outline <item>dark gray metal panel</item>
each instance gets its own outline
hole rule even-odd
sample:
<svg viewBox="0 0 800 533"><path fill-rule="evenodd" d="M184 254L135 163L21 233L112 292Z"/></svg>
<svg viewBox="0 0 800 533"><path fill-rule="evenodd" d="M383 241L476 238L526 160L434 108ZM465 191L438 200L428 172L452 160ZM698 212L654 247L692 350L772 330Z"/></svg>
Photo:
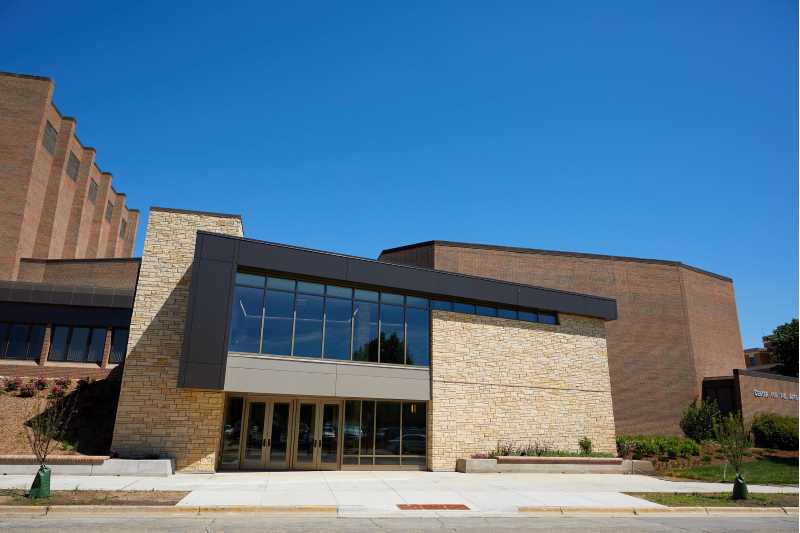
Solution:
<svg viewBox="0 0 800 533"><path fill-rule="evenodd" d="M7 322L86 326L129 327L132 313L132 309L121 309L56 305L21 302L0 302L0 322Z"/></svg>
<svg viewBox="0 0 800 533"><path fill-rule="evenodd" d="M571 293L549 290L533 287L519 286L519 294L518 305L522 307L529 307L575 314L598 317L608 320L615 320L617 316L616 302L613 300L603 299Z"/></svg>
<svg viewBox="0 0 800 533"><path fill-rule="evenodd" d="M230 262L235 252L237 241L229 239L213 239L201 237L197 241L201 259L207 259Z"/></svg>
<svg viewBox="0 0 800 533"><path fill-rule="evenodd" d="M200 389L221 390L220 379L220 370L219 365L211 365L192 363L187 363L181 370L182 372L180 386Z"/></svg>
<svg viewBox="0 0 800 533"><path fill-rule="evenodd" d="M295 248L265 245L264 243L245 241L240 242L238 264L242 267L283 272L337 280L346 280L348 263L346 257L329 254L314 253Z"/></svg>
<svg viewBox="0 0 800 533"><path fill-rule="evenodd" d="M93 287L12 281L0 281L0 301L11 302L48 304L55 305L62 305L87 306L109 308L123 308L132 309L134 296L134 291L127 289L116 289Z"/></svg>

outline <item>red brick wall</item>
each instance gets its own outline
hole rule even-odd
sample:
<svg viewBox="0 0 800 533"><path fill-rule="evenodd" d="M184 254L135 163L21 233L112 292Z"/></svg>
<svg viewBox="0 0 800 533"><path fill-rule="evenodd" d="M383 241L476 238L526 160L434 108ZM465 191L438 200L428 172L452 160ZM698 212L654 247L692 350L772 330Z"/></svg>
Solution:
<svg viewBox="0 0 800 533"><path fill-rule="evenodd" d="M737 381L741 404L742 416L748 423L756 413L772 413L787 416L798 417L798 379L791 380L778 377L770 377L762 375L754 375L739 371L737 375ZM769 393L778 393L778 397ZM757 397L755 391L760 391ZM779 395L785 395L785 399ZM764 392L768 394L762 396Z"/></svg>
<svg viewBox="0 0 800 533"><path fill-rule="evenodd" d="M630 260L600 256L478 248L439 244L427 246L413 254L408 250L382 255L381 260L413 264L415 258L435 255L434 268L527 284L613 298L617 299L619 319L606 323L608 335L609 367L617 433L680 434L679 422L682 411L690 401L701 394L702 378L706 375L730 375L733 368L742 367L742 349L731 282L704 274L700 274L673 263Z"/></svg>

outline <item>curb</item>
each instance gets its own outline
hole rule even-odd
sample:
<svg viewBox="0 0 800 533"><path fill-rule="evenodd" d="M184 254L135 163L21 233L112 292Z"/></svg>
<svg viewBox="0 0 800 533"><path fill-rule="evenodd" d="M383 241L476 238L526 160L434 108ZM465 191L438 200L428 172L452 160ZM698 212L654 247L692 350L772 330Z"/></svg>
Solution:
<svg viewBox="0 0 800 533"><path fill-rule="evenodd" d="M585 515L608 516L630 515L635 516L682 515L731 516L753 515L766 516L764 515L775 516L798 515L798 507L663 507L659 508L653 507L640 508L622 507L519 507L518 512L528 514L557 514L571 516Z"/></svg>
<svg viewBox="0 0 800 533"><path fill-rule="evenodd" d="M171 505L149 506L119 505L106 506L100 505L53 505L51 506L0 506L0 514L9 515L42 516L56 515L60 516L73 515L157 515L204 515L226 513L298 514L329 514L336 515L338 511L338 506L311 505L307 506L175 506Z"/></svg>

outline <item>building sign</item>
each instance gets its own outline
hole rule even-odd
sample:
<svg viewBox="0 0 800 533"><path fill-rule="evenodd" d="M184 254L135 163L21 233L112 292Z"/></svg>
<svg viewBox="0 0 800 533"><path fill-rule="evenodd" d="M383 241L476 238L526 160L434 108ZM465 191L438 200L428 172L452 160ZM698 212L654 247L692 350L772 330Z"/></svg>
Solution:
<svg viewBox="0 0 800 533"><path fill-rule="evenodd" d="M758 398L777 399L789 400L798 401L798 394L789 394L782 392L771 392L754 389L753 391L753 395Z"/></svg>

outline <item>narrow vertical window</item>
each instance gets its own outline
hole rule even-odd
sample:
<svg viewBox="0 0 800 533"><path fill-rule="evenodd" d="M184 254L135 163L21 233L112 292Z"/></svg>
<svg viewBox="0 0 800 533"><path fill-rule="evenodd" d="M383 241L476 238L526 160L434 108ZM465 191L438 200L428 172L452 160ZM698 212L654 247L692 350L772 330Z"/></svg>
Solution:
<svg viewBox="0 0 800 533"><path fill-rule="evenodd" d="M127 229L127 222L125 219L121 219L120 226L120 238L123 239L126 237Z"/></svg>
<svg viewBox="0 0 800 533"><path fill-rule="evenodd" d="M257 353L260 347L261 331L264 303L264 287L265 281L264 277L245 274L237 274L237 281L233 301L231 331L229 345L229 350L234 352Z"/></svg>
<svg viewBox="0 0 800 533"><path fill-rule="evenodd" d="M44 147L52 156L55 151L58 132L48 120L46 123L42 141Z"/></svg>
<svg viewBox="0 0 800 533"><path fill-rule="evenodd" d="M113 203L109 201L108 203L107 201L107 205L105 213L105 217L106 221L110 222L112 221L113 211L113 207L114 207Z"/></svg>
<svg viewBox="0 0 800 533"><path fill-rule="evenodd" d="M90 182L87 195L89 200L94 204L96 203L98 191L98 186L97 182L93 179L91 179Z"/></svg>

